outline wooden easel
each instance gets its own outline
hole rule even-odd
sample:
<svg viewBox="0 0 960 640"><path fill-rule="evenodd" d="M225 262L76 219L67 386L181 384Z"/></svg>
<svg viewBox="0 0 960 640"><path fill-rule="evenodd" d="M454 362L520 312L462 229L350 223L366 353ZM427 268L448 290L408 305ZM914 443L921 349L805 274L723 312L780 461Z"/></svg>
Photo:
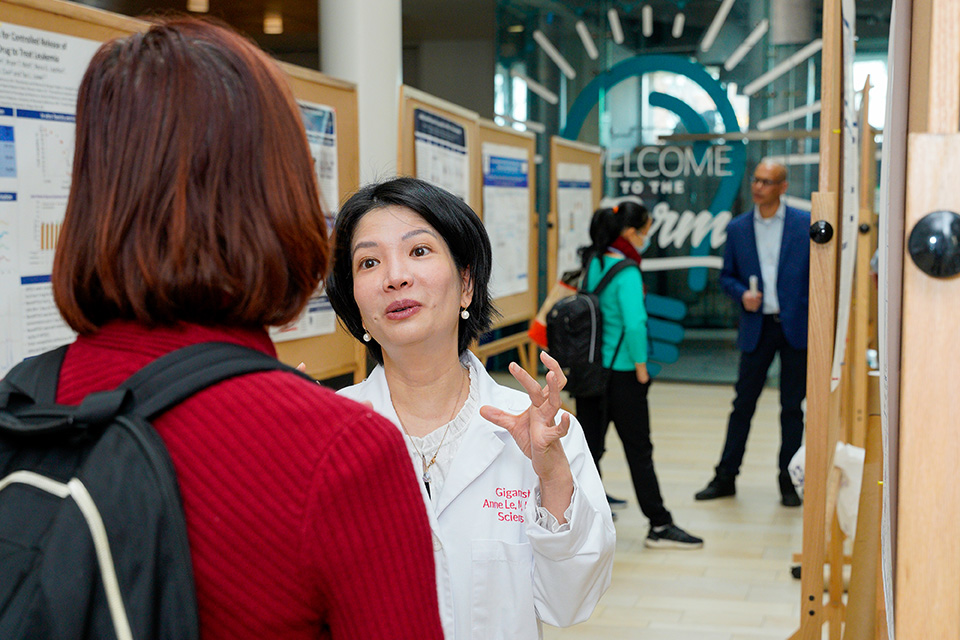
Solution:
<svg viewBox="0 0 960 640"><path fill-rule="evenodd" d="M812 223L828 224L835 232L832 241L811 245L810 309L808 351L807 422L800 626L791 639L815 640L822 637L822 626L827 623L830 640L845 638L875 638L875 627L866 628L860 621L876 612L880 537L878 475L879 421L874 419L872 434L868 429L868 374L865 350L875 334L876 299L869 273L869 261L877 244L872 203L876 171L874 138L867 122L869 83L864 87L860 118L861 128L859 192L860 198L858 229L839 228L840 213L843 85L842 73L823 73L822 92L819 192L813 194ZM841 473L833 464L834 451L841 440L863 448L869 442L870 450L864 472L854 558L843 556L844 536L837 521L836 508ZM840 242L856 242L858 251L850 322L840 387L831 392L831 357L838 312L838 261ZM824 8L822 69L842 69L841 16L839 1L826 0ZM847 604L843 601L843 567L853 561ZM823 567L829 567L827 597L824 601ZM844 630L845 620L855 621Z"/></svg>
<svg viewBox="0 0 960 640"><path fill-rule="evenodd" d="M956 339L956 319L960 310L960 277L936 278L925 274L907 254L903 260L900 324L900 394L899 413L899 474L895 493L897 517L892 539L896 550L894 594L895 628L897 638L960 638L960 546L956 533L960 528L960 484L957 480L957 455L960 450L960 431L957 424L957 391L960 387L960 345ZM903 219L904 247L918 221L933 211L960 212L960 29L960 3L955 0L914 0L912 4L912 33L909 90L906 176L891 176L891 181L905 178L906 198ZM891 208L890 217L900 214Z"/></svg>
<svg viewBox="0 0 960 640"><path fill-rule="evenodd" d="M960 493L955 466L960 448L960 431L956 426L956 395L960 385L955 319L960 311L960 276L938 278L922 272L908 255L901 256L890 254L884 305L889 355L881 365L889 375L886 414L892 425L883 425L892 467L900 472L886 480L894 526L889 529L894 555L882 559L883 570L895 574L891 600L885 602L877 589L880 565L875 536L879 500L878 407L853 378L849 391L850 439L863 439L867 450L853 570L847 606L822 601L820 568L825 558L822 534L830 511L822 508L830 490L820 486L840 423L833 394L823 393L828 380L821 340L832 295L811 293L811 345L808 390L807 502L804 523L803 611L800 629L793 638L820 639L822 623L830 622L830 638L840 637L838 614L846 614L845 639L887 638L886 615L895 610L895 630L900 638L954 638L960 636L960 550L955 532L960 528ZM899 7L901 19L908 18L911 36L897 42L910 47L909 69L898 68L904 85L894 84L894 92L910 96L892 121L908 123L906 167L894 154L889 181L890 207L886 220L889 250L899 253L919 220L934 211L960 212L960 4L956 0L915 0ZM821 192L814 197L814 219L824 219L836 209L837 143L830 134L838 129L837 74L824 74L821 150ZM824 10L824 68L836 69L838 8L828 0ZM829 252L813 246L811 283L820 277L816 270L831 266ZM888 145L901 140L902 128L884 132ZM829 272L817 287L833 293ZM906 184L904 202L896 194L899 184ZM861 150L865 163L872 161L871 151ZM863 355L854 351L851 363ZM864 394L869 408L863 411Z"/></svg>

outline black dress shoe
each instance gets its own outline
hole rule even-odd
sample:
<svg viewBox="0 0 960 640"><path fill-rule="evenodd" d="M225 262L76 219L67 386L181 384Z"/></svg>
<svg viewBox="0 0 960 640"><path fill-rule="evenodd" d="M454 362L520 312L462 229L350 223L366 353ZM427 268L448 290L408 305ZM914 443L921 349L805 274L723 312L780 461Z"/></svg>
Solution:
<svg viewBox="0 0 960 640"><path fill-rule="evenodd" d="M734 496L736 493L735 482L733 478L722 477L718 475L713 478L706 488L695 494L695 499L699 501L711 500L723 497Z"/></svg>
<svg viewBox="0 0 960 640"><path fill-rule="evenodd" d="M786 507L801 507L802 501L797 493L787 472L781 472L778 479L781 495L781 504Z"/></svg>

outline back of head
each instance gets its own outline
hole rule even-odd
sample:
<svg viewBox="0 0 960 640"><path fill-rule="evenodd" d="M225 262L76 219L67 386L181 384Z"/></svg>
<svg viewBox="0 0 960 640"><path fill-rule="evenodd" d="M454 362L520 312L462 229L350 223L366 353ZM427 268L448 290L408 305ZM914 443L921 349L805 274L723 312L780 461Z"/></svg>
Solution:
<svg viewBox="0 0 960 640"><path fill-rule="evenodd" d="M256 45L226 27L187 18L159 23L145 32L106 43L96 53L84 77L78 94L75 156L70 194L53 270L54 297L66 321L79 333L91 332L113 319L130 319L150 325L168 325L183 321L225 326L265 326L285 323L295 318L327 270L326 222L321 211L311 158L299 112L283 73Z"/></svg>
<svg viewBox="0 0 960 640"><path fill-rule="evenodd" d="M590 229L591 244L580 249L584 269L593 257L600 256L607 250L626 228L642 229L650 218L649 213L643 205L626 199L612 207L603 207L596 210L591 218Z"/></svg>

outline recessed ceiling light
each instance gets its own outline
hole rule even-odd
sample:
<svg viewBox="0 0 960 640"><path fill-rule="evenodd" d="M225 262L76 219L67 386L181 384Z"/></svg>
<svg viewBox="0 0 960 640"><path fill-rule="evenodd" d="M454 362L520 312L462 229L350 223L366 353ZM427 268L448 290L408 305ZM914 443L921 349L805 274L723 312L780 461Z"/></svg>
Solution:
<svg viewBox="0 0 960 640"><path fill-rule="evenodd" d="M263 30L265 34L272 35L283 34L283 20L282 15L279 11L273 10L267 10L264 15Z"/></svg>
<svg viewBox="0 0 960 640"><path fill-rule="evenodd" d="M512 25L507 28L508 33L522 33L525 29L524 25L520 24Z"/></svg>
<svg viewBox="0 0 960 640"><path fill-rule="evenodd" d="M187 0L187 9L189 12L200 13L207 13L209 10L209 0Z"/></svg>

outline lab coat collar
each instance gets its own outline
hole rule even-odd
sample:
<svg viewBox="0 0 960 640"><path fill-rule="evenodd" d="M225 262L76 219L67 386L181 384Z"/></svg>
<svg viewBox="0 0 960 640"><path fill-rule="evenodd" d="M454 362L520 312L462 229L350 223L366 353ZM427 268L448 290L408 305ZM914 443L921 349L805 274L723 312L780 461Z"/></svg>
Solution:
<svg viewBox="0 0 960 640"><path fill-rule="evenodd" d="M495 461L505 446L516 446L510 434L504 429L482 418L478 407L489 404L513 413L519 413L526 409L529 403L521 406L517 399L517 394L511 390L507 392L495 382L475 355L467 351L461 360L471 368L471 375L477 375L479 401L477 411L471 420L451 466L450 472L437 499L436 506L437 518L452 501L457 496ZM365 388L363 398L372 402L374 410L390 420L403 432L399 419L393 406L382 365L378 365L361 385Z"/></svg>

